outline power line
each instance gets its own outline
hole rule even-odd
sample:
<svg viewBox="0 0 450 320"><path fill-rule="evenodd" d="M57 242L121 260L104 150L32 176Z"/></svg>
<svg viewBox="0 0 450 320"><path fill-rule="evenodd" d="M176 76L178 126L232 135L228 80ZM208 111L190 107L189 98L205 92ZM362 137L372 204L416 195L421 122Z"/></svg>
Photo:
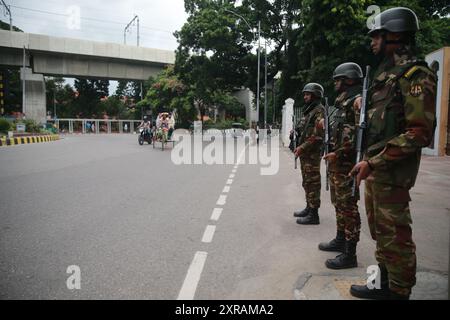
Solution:
<svg viewBox="0 0 450 320"><path fill-rule="evenodd" d="M11 6L11 7L18 9L41 13L46 14L55 15L65 17L69 17L69 15L56 12L53 12L44 10L34 9L23 7L12 5ZM93 18L85 17L80 17L80 19L94 21L104 23L117 24L122 26L127 24L127 22L123 22ZM169 33L172 34L173 32L167 30L151 27L145 26L141 26L141 28L163 32Z"/></svg>
<svg viewBox="0 0 450 320"><path fill-rule="evenodd" d="M64 25L64 20L61 20L62 17L50 17L44 21L45 20L36 20L32 22L30 20L30 16L26 14L15 13L17 26L25 25L29 25L43 27L49 27L48 22L59 25ZM91 35L101 34L117 38L123 32L122 28L118 27L104 28L106 27L100 27L97 25L87 22L83 24L83 30L96 30ZM166 42L172 42L177 41L173 35L169 37L157 33L139 32L144 38L146 40L160 40ZM69 31L74 34L83 33L83 31L74 29Z"/></svg>

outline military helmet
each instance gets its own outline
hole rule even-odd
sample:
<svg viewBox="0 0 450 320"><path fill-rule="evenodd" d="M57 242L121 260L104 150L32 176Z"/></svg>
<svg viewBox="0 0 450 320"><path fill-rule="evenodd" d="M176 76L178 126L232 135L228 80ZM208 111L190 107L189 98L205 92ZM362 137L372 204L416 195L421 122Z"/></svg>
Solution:
<svg viewBox="0 0 450 320"><path fill-rule="evenodd" d="M316 83L309 83L305 85L302 91L302 93L307 92L314 94L316 97L321 98L323 97L324 93L324 89L320 84Z"/></svg>
<svg viewBox="0 0 450 320"><path fill-rule="evenodd" d="M350 79L359 79L363 78L363 73L361 68L358 64L351 62L341 63L338 67L337 66L333 73L333 79L335 79L343 77Z"/></svg>
<svg viewBox="0 0 450 320"><path fill-rule="evenodd" d="M395 8L388 9L376 15L374 18L372 27L368 34L371 35L375 33L380 31L397 32L415 32L419 30L419 26L418 19L416 15L411 9L403 7L397 7Z"/></svg>

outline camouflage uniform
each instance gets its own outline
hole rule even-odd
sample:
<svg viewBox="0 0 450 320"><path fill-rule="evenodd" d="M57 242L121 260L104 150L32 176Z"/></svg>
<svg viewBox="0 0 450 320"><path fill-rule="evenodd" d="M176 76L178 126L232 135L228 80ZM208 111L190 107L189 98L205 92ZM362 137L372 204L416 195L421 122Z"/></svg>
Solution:
<svg viewBox="0 0 450 320"><path fill-rule="evenodd" d="M409 296L415 283L416 264L415 245L412 239L411 218L409 207L410 196L409 191L414 185L419 167L422 148L430 144L434 131L435 113L436 79L433 72L427 67L426 63L414 59L409 51L405 48L395 51L393 58L386 58L380 65L374 75L374 79L368 95L368 126L366 134L365 159L373 170L366 180L365 189L365 203L371 235L377 244L376 258L380 265L387 270L390 290L398 295Z"/></svg>
<svg viewBox="0 0 450 320"><path fill-rule="evenodd" d="M336 153L336 161L329 163L331 201L335 207L336 213L337 230L345 233L345 240L355 242L359 242L360 227L361 223L357 205L358 195L352 197L352 191L353 179L348 175L355 164L356 156L355 146L356 142L355 125L359 116L355 111L354 106L354 102L360 95L362 91L362 87L358 85L354 85L343 92L336 98L335 107L330 113L330 152Z"/></svg>
<svg viewBox="0 0 450 320"><path fill-rule="evenodd" d="M318 101L312 101L306 108L300 124L301 131L298 145L301 150L300 160L302 177L302 185L304 189L306 198L307 206L311 208L320 208L320 199L321 181L320 170L321 152L323 144L324 130L319 128L319 123L324 117L324 106Z"/></svg>

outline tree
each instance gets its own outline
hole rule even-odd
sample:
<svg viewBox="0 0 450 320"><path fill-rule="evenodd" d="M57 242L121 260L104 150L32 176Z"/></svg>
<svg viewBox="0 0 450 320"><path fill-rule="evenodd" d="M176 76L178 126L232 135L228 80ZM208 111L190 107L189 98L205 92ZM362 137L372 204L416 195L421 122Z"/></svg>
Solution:
<svg viewBox="0 0 450 320"><path fill-rule="evenodd" d="M253 32L260 20L262 39L269 41L271 51L268 55L268 83L271 83L276 73L281 70L282 76L277 85L276 104L281 106L285 99L290 97L295 99L297 106L302 104L301 88L308 82L319 82L324 86L327 96L332 100L335 94L331 77L334 68L341 63L351 61L358 63L363 67L368 64L374 65L374 61L369 49L368 29L366 23L370 13L366 12L367 7L373 3L368 0L346 0L342 1L316 0L243 0L240 5L234 0L185 0L185 8L189 16L187 22L176 35L179 45L176 58L175 71L183 82L190 85L200 111L214 105L215 91L231 92L231 89L245 86L256 92L256 81L258 68L255 55L252 51L255 46ZM381 0L376 3L384 10L390 7L401 6L408 7L415 11L420 21L420 30L417 35L418 53L419 57L446 45L450 36L450 6L446 0ZM263 72L261 64L261 76L260 83L263 83ZM235 14L226 10L232 10Z"/></svg>
<svg viewBox="0 0 450 320"><path fill-rule="evenodd" d="M65 80L61 77L57 77L53 78L52 77L48 78L45 78L46 95L47 111L48 113L48 111L55 116L54 113L58 99L59 98L61 98L62 92L64 89L64 84Z"/></svg>
<svg viewBox="0 0 450 320"><path fill-rule="evenodd" d="M125 119L129 118L130 115L126 106L124 102L120 100L121 99L117 96L111 96L106 99L100 102L99 108L99 112L104 113L113 118L120 119Z"/></svg>
<svg viewBox="0 0 450 320"><path fill-rule="evenodd" d="M75 88L78 94L74 102L77 110L77 115L84 118L88 118L95 117L99 116L101 110L98 109L100 103L100 99L108 96L109 90L108 91L109 81L107 80L81 79L76 79L74 83Z"/></svg>
<svg viewBox="0 0 450 320"><path fill-rule="evenodd" d="M138 103L138 107L146 106L151 108L153 114L155 115L161 112L177 110L178 122L180 126L189 127L189 123L194 120L197 113L194 104L193 96L188 86L184 85L175 73L173 67L169 66L164 70L154 79L149 80L147 83L151 85L144 100Z"/></svg>
<svg viewBox="0 0 450 320"><path fill-rule="evenodd" d="M20 73L19 68L15 67L6 67L2 66L0 69L0 73L3 77L2 83L4 87L4 108L5 114L9 114L15 112L22 112L22 91L20 77ZM0 20L0 30L10 30L10 25ZM12 27L13 31L20 32L24 31L13 25Z"/></svg>

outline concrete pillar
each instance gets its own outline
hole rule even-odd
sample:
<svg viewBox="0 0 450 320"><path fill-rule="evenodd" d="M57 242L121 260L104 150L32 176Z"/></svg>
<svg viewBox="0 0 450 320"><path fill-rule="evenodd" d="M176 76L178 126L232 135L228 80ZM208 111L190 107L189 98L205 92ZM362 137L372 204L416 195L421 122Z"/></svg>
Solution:
<svg viewBox="0 0 450 320"><path fill-rule="evenodd" d="M56 120L55 123L56 123L56 127L59 134L60 127L59 124L59 120Z"/></svg>
<svg viewBox="0 0 450 320"><path fill-rule="evenodd" d="M130 121L130 133L133 133L134 131L134 121Z"/></svg>
<svg viewBox="0 0 450 320"><path fill-rule="evenodd" d="M83 120L82 123L82 133L85 134L86 132L86 120Z"/></svg>
<svg viewBox="0 0 450 320"><path fill-rule="evenodd" d="M95 121L95 126L96 134L99 134L100 132L99 125L99 121Z"/></svg>
<svg viewBox="0 0 450 320"><path fill-rule="evenodd" d="M33 74L31 68L21 68L21 83L22 85L25 78L25 99L23 108L26 118L27 119L31 119L35 121L39 124L46 123L46 91L44 77L42 74Z"/></svg>
<svg viewBox="0 0 450 320"><path fill-rule="evenodd" d="M123 133L123 121L119 121L119 133Z"/></svg>
<svg viewBox="0 0 450 320"><path fill-rule="evenodd" d="M72 134L73 132L73 120L69 120L69 133Z"/></svg>
<svg viewBox="0 0 450 320"><path fill-rule="evenodd" d="M285 100L285 105L283 106L282 113L282 121L281 136L284 147L289 146L290 141L289 138L290 131L293 129L292 118L294 114L294 110L293 108L295 100L288 98L289 99Z"/></svg>
<svg viewBox="0 0 450 320"><path fill-rule="evenodd" d="M108 120L107 123L107 133L109 133L110 135L111 131L111 126L112 124L110 120Z"/></svg>

